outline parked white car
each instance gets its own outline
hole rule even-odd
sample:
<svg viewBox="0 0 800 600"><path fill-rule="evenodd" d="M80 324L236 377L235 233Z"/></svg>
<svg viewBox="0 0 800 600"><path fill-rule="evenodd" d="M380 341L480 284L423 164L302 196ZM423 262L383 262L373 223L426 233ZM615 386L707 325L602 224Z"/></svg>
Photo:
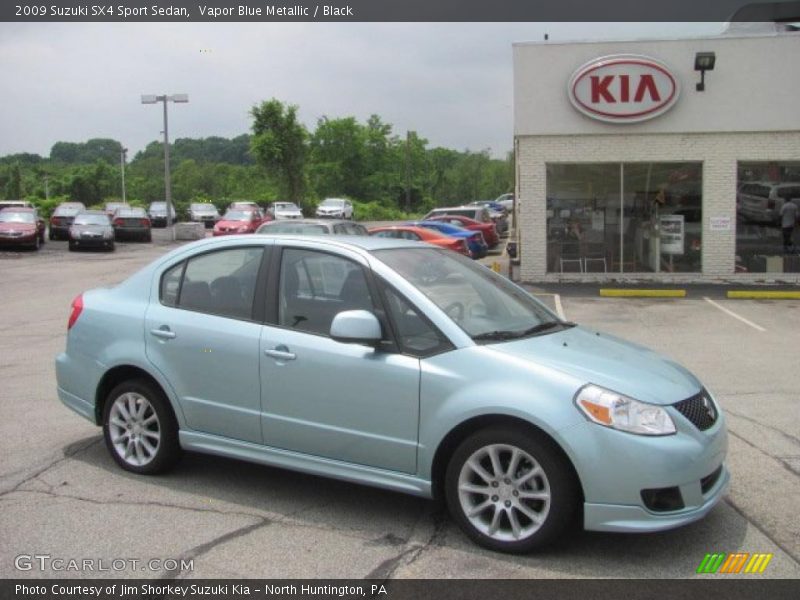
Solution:
<svg viewBox="0 0 800 600"><path fill-rule="evenodd" d="M275 220L292 219L302 219L303 215L301 210L296 204L289 202L274 202L269 207L267 212L273 216Z"/></svg>
<svg viewBox="0 0 800 600"><path fill-rule="evenodd" d="M749 182L741 185L737 195L737 211L749 221L760 223L778 224L780 220L781 208L785 202L796 198L800 200L800 182L786 182L782 183L766 182Z"/></svg>
<svg viewBox="0 0 800 600"><path fill-rule="evenodd" d="M340 198L325 198L318 206L316 210L316 218L333 218L349 220L353 218L353 205L349 200Z"/></svg>

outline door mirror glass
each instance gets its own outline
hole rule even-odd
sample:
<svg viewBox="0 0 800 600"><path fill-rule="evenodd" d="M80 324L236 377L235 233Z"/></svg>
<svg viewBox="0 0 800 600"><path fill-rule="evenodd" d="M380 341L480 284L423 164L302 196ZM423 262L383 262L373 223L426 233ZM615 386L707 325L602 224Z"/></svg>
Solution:
<svg viewBox="0 0 800 600"><path fill-rule="evenodd" d="M351 310L339 312L333 319L330 329L330 338L343 343L354 343L368 345L374 345L382 340L382 333L380 323L374 314L365 310Z"/></svg>

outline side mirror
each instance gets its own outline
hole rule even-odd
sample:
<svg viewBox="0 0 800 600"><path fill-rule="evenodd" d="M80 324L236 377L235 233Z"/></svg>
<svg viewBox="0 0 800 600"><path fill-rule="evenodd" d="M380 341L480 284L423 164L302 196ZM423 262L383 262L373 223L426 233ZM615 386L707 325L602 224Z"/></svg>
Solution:
<svg viewBox="0 0 800 600"><path fill-rule="evenodd" d="M330 337L339 342L360 344L373 346L380 342L382 338L381 326L377 318L373 313L363 310L351 310L338 313L331 322Z"/></svg>

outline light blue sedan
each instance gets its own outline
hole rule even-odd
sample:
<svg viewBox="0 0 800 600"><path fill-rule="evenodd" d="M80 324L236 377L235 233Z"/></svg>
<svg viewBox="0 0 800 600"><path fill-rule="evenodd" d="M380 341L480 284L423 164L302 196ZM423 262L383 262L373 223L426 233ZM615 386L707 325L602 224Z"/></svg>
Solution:
<svg viewBox="0 0 800 600"><path fill-rule="evenodd" d="M728 484L725 422L717 401L689 371L649 350L561 320L524 290L465 257L421 243L369 237L305 237L285 236L226 236L185 245L160 258L114 288L83 292L73 303L65 352L56 359L58 394L64 404L102 428L109 453L123 469L146 475L172 468L183 450L211 453L428 497L444 497L457 524L478 544L505 552L524 552L551 542L582 517L586 529L623 532L664 530L700 519L720 500Z"/></svg>

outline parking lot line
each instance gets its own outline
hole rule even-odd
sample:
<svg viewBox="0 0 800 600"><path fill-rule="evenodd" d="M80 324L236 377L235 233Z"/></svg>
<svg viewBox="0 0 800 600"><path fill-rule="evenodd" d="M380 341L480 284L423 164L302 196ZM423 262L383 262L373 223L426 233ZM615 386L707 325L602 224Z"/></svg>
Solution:
<svg viewBox="0 0 800 600"><path fill-rule="evenodd" d="M554 300L556 311L558 315L562 320L566 320L566 318L561 301L560 294L554 294Z"/></svg>
<svg viewBox="0 0 800 600"><path fill-rule="evenodd" d="M708 297L704 297L705 302L706 301L723 312L759 331L764 332L766 331L766 329L758 325L739 315L715 302Z"/></svg>

